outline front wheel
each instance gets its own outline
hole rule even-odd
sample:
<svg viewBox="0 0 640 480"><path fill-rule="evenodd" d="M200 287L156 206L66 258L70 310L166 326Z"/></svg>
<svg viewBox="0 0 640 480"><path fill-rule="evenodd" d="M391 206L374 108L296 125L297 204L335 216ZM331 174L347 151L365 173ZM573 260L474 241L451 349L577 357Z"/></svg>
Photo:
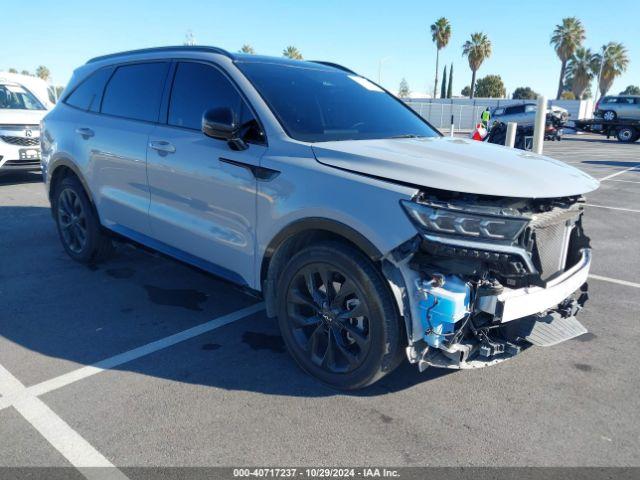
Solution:
<svg viewBox="0 0 640 480"><path fill-rule="evenodd" d="M607 111L603 112L602 118L607 121L611 121L615 120L617 116L616 112L608 110L610 111Z"/></svg>
<svg viewBox="0 0 640 480"><path fill-rule="evenodd" d="M336 388L349 390L366 387L394 369L400 362L402 355L400 319L392 296L382 276L369 259L352 247L338 243L328 242L304 248L289 261L279 280L278 313L279 324L283 338L291 355L304 370L324 382Z"/></svg>

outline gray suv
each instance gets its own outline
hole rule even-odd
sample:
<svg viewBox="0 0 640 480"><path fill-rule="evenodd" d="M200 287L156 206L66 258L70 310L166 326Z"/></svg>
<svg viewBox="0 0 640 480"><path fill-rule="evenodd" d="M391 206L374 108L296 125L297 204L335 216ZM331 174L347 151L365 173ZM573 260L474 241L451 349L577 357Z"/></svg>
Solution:
<svg viewBox="0 0 640 480"><path fill-rule="evenodd" d="M113 252L113 239L136 242L225 278L264 297L268 317L276 317L290 354L304 370L336 388L353 389L368 386L395 368L405 356L422 370L428 366L458 369L482 367L508 359L532 345L550 346L587 331L574 317L587 299L586 282L591 260L589 241L582 228L583 194L598 187L598 182L575 168L550 158L460 138L445 138L398 99L367 79L337 64L234 54L212 47L166 47L97 57L76 70L60 101L42 122L42 167L63 249L77 262L99 262Z"/></svg>

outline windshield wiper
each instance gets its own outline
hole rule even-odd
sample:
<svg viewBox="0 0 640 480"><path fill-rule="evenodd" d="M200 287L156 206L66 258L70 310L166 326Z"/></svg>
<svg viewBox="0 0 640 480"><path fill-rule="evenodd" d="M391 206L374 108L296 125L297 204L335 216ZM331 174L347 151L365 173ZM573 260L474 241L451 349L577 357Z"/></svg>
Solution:
<svg viewBox="0 0 640 480"><path fill-rule="evenodd" d="M389 138L393 139L412 138L420 138L425 136L414 135L416 134L400 134L402 135L398 135L390 137Z"/></svg>

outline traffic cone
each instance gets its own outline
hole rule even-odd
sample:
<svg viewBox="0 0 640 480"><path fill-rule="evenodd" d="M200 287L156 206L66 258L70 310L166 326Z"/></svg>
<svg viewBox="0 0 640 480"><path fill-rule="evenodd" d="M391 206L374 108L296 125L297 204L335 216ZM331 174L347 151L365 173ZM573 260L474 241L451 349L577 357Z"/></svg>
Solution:
<svg viewBox="0 0 640 480"><path fill-rule="evenodd" d="M471 139L479 141L483 141L487 134L487 130L486 129L482 123L478 123L475 128L471 135Z"/></svg>

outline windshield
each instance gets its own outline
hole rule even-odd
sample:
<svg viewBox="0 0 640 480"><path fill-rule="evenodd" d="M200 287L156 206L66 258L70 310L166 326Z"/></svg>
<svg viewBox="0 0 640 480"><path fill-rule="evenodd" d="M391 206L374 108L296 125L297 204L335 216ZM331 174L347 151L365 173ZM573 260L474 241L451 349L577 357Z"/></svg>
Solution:
<svg viewBox="0 0 640 480"><path fill-rule="evenodd" d="M312 142L390 138L399 137L432 137L440 135L416 114L401 102L364 78L337 69L310 65L301 62L300 65L251 62L238 62L238 67L253 84L270 107L290 137L298 140Z"/></svg>
<svg viewBox="0 0 640 480"><path fill-rule="evenodd" d="M0 84L0 109L21 110L45 110L45 108L41 102L30 92L22 86L15 84Z"/></svg>

